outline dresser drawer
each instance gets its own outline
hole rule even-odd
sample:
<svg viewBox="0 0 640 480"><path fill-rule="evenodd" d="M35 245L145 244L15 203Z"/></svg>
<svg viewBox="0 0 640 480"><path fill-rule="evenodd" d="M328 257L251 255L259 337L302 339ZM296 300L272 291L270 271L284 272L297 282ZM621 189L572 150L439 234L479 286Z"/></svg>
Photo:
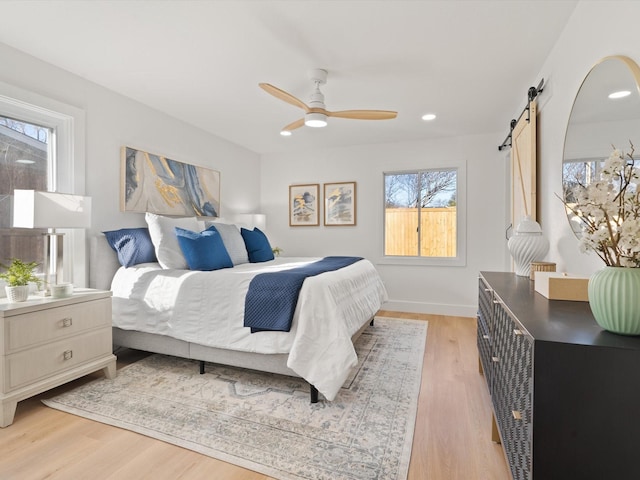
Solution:
<svg viewBox="0 0 640 480"><path fill-rule="evenodd" d="M75 367L93 359L112 354L112 340L111 325L109 327L91 331L84 334L60 340L38 347L9 355L5 359L5 380L4 391L6 392Z"/></svg>
<svg viewBox="0 0 640 480"><path fill-rule="evenodd" d="M112 322L111 315L111 298L85 302L17 315L5 319L5 353L9 354L24 349L79 334L85 331L105 326L111 326Z"/></svg>

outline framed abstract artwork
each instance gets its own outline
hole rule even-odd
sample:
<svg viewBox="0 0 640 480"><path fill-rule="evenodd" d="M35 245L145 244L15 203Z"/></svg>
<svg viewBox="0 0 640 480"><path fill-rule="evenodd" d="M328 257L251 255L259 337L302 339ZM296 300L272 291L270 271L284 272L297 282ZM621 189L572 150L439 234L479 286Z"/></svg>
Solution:
<svg viewBox="0 0 640 480"><path fill-rule="evenodd" d="M289 226L319 226L319 184L309 184L305 185L289 185Z"/></svg>
<svg viewBox="0 0 640 480"><path fill-rule="evenodd" d="M356 182L340 182L338 183L324 183L324 200L325 204L324 213L324 226L356 226Z"/></svg>
<svg viewBox="0 0 640 480"><path fill-rule="evenodd" d="M121 211L148 212L164 215L220 217L220 175L218 171L173 160L166 157L125 146L121 150Z"/></svg>

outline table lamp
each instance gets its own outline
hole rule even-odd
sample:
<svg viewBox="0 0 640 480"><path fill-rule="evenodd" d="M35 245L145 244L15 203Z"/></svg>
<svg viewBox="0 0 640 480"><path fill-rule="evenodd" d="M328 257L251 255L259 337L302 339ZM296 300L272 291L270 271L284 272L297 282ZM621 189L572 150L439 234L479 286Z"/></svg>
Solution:
<svg viewBox="0 0 640 480"><path fill-rule="evenodd" d="M43 266L45 277L44 286L45 284L44 295L51 295L51 284L59 284L63 282L63 233L56 232L55 228L89 228L91 223L91 197L54 192L15 189L14 193L13 214L13 227L20 228L46 228L51 230L43 235L45 256Z"/></svg>
<svg viewBox="0 0 640 480"><path fill-rule="evenodd" d="M266 229L266 215L264 214L252 213L254 214L237 214L235 218L239 222L244 226L246 225L246 227L252 229L257 227L259 229L264 232Z"/></svg>

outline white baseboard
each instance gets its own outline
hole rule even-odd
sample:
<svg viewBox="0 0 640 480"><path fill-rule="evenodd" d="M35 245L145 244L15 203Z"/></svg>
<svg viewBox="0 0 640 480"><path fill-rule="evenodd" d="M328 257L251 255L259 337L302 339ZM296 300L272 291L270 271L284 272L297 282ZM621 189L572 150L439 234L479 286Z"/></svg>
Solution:
<svg viewBox="0 0 640 480"><path fill-rule="evenodd" d="M467 317L471 317L475 318L477 314L477 305L463 305L441 304L426 303L422 302L400 301L389 300L383 304L382 309L386 310L402 312L454 316Z"/></svg>

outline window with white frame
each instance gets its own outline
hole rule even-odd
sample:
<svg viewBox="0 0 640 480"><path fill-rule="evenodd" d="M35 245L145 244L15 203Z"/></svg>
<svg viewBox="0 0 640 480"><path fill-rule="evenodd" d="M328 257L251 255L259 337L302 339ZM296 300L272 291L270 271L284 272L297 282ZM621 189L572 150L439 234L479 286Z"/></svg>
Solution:
<svg viewBox="0 0 640 480"><path fill-rule="evenodd" d="M76 108L0 82L0 262L5 264L13 257L40 263L39 270L43 272L44 249L43 230L12 229L12 199L14 189L27 189L73 193L84 193L84 112ZM65 236L64 251L64 262L65 280L71 281L80 286L86 285L86 266L85 235L83 230L64 230Z"/></svg>
<svg viewBox="0 0 640 480"><path fill-rule="evenodd" d="M410 263L444 265L460 265L465 263L465 218L464 203L465 171L463 166L436 168L384 173L384 260L390 263Z"/></svg>
<svg viewBox="0 0 640 480"><path fill-rule="evenodd" d="M11 258L18 258L26 262L35 262L39 264L38 273L43 273L44 244L42 235L47 230L37 229L20 229L12 228L11 198L15 189L30 189L47 191L51 189L54 156L52 150L53 128L43 126L0 115L0 262L7 264Z"/></svg>

